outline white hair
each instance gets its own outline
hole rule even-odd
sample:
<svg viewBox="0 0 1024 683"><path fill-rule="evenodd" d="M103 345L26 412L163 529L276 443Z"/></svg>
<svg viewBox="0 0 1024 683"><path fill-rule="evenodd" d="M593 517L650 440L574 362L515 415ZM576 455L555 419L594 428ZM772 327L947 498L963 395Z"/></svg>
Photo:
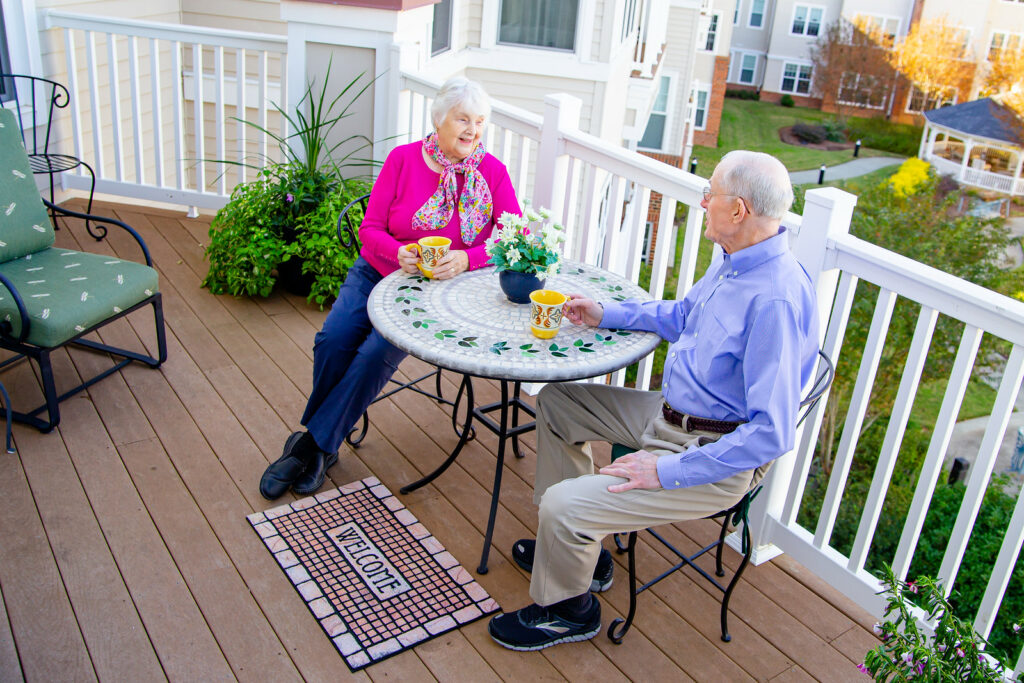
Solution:
<svg viewBox="0 0 1024 683"><path fill-rule="evenodd" d="M750 210L756 215L781 220L792 204L794 196L792 186L787 169L779 160L768 154L743 150L735 150L725 155L719 163L722 184L727 191L742 197L748 202Z"/></svg>
<svg viewBox="0 0 1024 683"><path fill-rule="evenodd" d="M470 115L489 117L491 109L489 97L486 92L480 84L463 77L454 77L445 82L442 86L434 100L431 109L431 115L433 124L436 130L452 109L461 105Z"/></svg>

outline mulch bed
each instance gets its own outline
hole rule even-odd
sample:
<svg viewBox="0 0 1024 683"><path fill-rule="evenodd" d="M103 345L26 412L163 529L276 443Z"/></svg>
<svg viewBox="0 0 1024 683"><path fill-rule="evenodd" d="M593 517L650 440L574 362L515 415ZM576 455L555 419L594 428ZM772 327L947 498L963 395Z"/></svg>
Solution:
<svg viewBox="0 0 1024 683"><path fill-rule="evenodd" d="M792 133L793 126L788 126L779 129L779 137L781 141L787 144L813 149L832 151L845 150L852 149L856 144L852 142L842 142L824 141L820 143L809 143L802 140Z"/></svg>

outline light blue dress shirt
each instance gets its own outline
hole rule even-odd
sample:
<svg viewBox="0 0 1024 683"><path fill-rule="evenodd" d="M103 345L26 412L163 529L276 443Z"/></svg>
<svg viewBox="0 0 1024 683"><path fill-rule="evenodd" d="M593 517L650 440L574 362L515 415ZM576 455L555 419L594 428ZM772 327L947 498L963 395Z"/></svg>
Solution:
<svg viewBox="0 0 1024 683"><path fill-rule="evenodd" d="M765 464L793 448L801 390L809 383L817 361L818 329L815 293L810 278L789 250L784 228L775 236L734 253L715 258L704 275L680 301L605 303L601 327L651 331L671 342L665 363L662 390L665 400L677 411L698 417L747 422L713 443L658 458L658 477L665 488L681 488L719 481Z"/></svg>

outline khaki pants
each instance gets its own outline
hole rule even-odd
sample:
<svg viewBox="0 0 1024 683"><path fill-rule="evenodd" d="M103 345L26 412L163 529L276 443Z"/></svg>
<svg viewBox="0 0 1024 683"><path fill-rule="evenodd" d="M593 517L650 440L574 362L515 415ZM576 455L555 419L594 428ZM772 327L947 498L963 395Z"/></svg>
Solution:
<svg viewBox="0 0 1024 683"><path fill-rule="evenodd" d="M607 486L624 481L618 477L596 474L588 441L607 441L658 454L679 453L691 444L713 442L719 435L701 431L690 432L665 421L661 414L662 394L595 384L564 383L547 385L539 394L537 404L537 465L534 500L540 505L536 552L529 592L534 602L546 606L585 593L589 588L604 536L612 533L639 530L656 525L705 517L734 505L764 475L765 467L741 473L715 483L685 488L649 490L634 489L621 493L610 493Z"/></svg>

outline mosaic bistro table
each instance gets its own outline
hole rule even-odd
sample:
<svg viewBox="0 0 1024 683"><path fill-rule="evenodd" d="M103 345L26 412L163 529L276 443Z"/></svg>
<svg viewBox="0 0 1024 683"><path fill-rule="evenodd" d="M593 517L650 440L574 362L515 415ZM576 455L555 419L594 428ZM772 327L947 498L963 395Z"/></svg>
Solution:
<svg viewBox="0 0 1024 683"><path fill-rule="evenodd" d="M564 321L556 338L541 341L529 330L530 304L512 304L500 289L497 272L487 267L446 280L431 280L419 274L392 273L376 285L367 304L373 326L392 344L424 361L464 375L456 404L464 397L468 401L467 420L455 449L434 472L400 490L404 494L431 482L453 463L470 437L474 417L499 436L496 467L489 518L478 573L487 573L487 561L499 496L506 440L512 439L514 452L520 458L518 436L534 428L534 423L519 424L520 409L534 417L533 409L519 398L521 382L550 382L582 379L614 372L643 358L655 349L660 340L656 334L579 326ZM652 298L647 292L627 280L604 269L572 261L564 261L559 274L548 278L545 287L565 293L581 294L600 301ZM502 401L480 407L473 404L472 377L500 380ZM501 418L495 423L486 414L498 410Z"/></svg>

